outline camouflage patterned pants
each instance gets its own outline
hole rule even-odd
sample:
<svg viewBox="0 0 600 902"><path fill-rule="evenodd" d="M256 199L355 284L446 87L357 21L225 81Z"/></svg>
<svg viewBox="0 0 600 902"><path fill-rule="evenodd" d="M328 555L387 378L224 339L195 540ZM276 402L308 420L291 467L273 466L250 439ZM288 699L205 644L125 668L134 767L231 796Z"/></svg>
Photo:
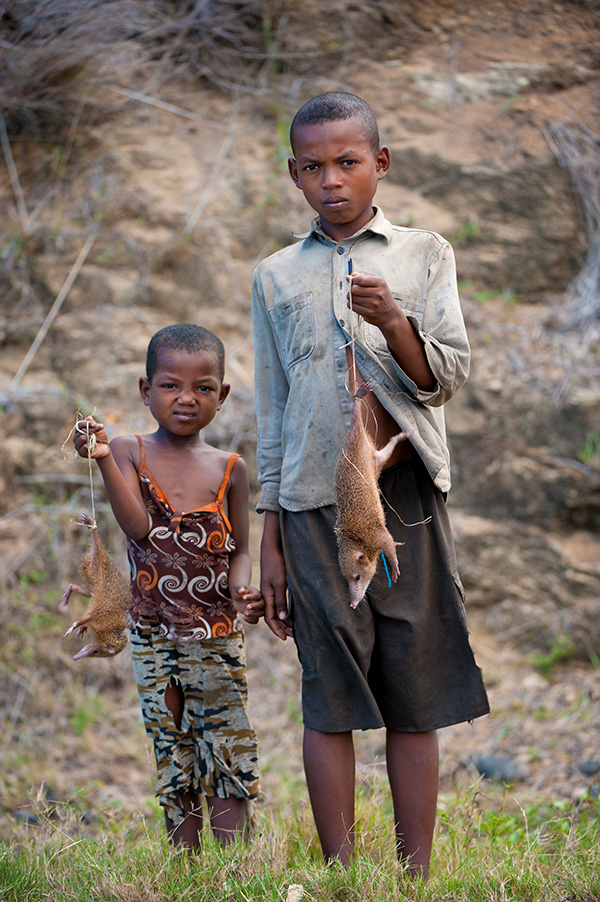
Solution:
<svg viewBox="0 0 600 902"><path fill-rule="evenodd" d="M189 791L210 797L255 799L259 791L257 739L248 718L245 644L243 631L228 636L178 644L152 630L137 627L131 634L132 658L146 732L153 742L157 765L157 796L167 815L176 827L184 819L185 813L178 796ZM172 680L180 685L184 700L183 716L178 729L165 700L165 690Z"/></svg>

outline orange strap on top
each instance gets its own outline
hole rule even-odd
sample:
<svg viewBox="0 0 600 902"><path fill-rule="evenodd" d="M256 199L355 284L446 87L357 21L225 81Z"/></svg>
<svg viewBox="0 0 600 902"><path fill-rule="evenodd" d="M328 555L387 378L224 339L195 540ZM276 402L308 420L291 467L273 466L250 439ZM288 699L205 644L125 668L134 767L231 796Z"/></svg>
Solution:
<svg viewBox="0 0 600 902"><path fill-rule="evenodd" d="M142 439L140 435L136 434L135 436L138 442L140 449L141 454L139 471L141 471L145 465L145 448Z"/></svg>
<svg viewBox="0 0 600 902"><path fill-rule="evenodd" d="M226 487L232 470L235 464L241 455L237 453L234 453L230 455L223 480L219 489L216 501L217 506L230 534L231 532L231 524L222 507L222 500L224 496Z"/></svg>
<svg viewBox="0 0 600 902"><path fill-rule="evenodd" d="M218 492L217 499L217 503L221 504L229 478L231 472L235 464L241 455L233 452L229 457L224 477Z"/></svg>

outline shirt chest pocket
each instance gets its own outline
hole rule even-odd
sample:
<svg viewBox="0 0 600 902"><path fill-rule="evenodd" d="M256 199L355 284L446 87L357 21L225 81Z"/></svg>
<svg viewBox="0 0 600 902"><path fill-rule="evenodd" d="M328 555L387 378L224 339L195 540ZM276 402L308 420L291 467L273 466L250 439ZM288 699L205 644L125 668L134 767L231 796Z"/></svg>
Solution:
<svg viewBox="0 0 600 902"><path fill-rule="evenodd" d="M312 292L306 292L281 303L272 308L269 314L272 322L274 334L283 364L289 368L310 356L314 348L316 331Z"/></svg>

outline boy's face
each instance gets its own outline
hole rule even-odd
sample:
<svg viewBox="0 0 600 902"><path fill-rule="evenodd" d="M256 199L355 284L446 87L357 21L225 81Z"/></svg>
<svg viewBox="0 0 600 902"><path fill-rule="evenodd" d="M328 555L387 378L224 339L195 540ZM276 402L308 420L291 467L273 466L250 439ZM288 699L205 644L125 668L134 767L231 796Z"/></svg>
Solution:
<svg viewBox="0 0 600 902"><path fill-rule="evenodd" d="M390 155L388 147L382 146L375 152L363 133L360 121L353 117L349 119L297 126L294 133L295 157L288 160L290 174L297 187L302 190L308 203L319 214L322 230L336 241L353 235L373 217L373 200L379 180L385 176L390 167Z"/></svg>
<svg viewBox="0 0 600 902"><path fill-rule="evenodd" d="M194 435L211 422L228 395L230 386L221 382L216 354L203 351L188 352L169 348L159 350L156 369L150 383L146 377L141 377L139 385L142 398L160 427L175 435L184 437Z"/></svg>

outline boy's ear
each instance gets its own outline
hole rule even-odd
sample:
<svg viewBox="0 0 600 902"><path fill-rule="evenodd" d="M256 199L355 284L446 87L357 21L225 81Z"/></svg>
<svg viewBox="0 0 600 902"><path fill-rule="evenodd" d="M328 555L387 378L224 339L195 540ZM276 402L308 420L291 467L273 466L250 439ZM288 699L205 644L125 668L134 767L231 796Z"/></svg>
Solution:
<svg viewBox="0 0 600 902"><path fill-rule="evenodd" d="M390 168L391 162L391 154L389 148L385 145L381 145L378 150L376 156L376 171L378 180L383 179L387 174Z"/></svg>
<svg viewBox="0 0 600 902"><path fill-rule="evenodd" d="M298 168L297 161L292 157L288 157L288 167L289 173L297 188L301 190L301 187L298 176Z"/></svg>
<svg viewBox="0 0 600 902"><path fill-rule="evenodd" d="M149 399L150 385L149 381L146 376L142 376L139 380L139 388L140 394L145 405L148 406L149 404Z"/></svg>
<svg viewBox="0 0 600 902"><path fill-rule="evenodd" d="M231 386L229 383L222 383L219 395L219 402L218 400L217 410L220 410L227 397L229 394Z"/></svg>

